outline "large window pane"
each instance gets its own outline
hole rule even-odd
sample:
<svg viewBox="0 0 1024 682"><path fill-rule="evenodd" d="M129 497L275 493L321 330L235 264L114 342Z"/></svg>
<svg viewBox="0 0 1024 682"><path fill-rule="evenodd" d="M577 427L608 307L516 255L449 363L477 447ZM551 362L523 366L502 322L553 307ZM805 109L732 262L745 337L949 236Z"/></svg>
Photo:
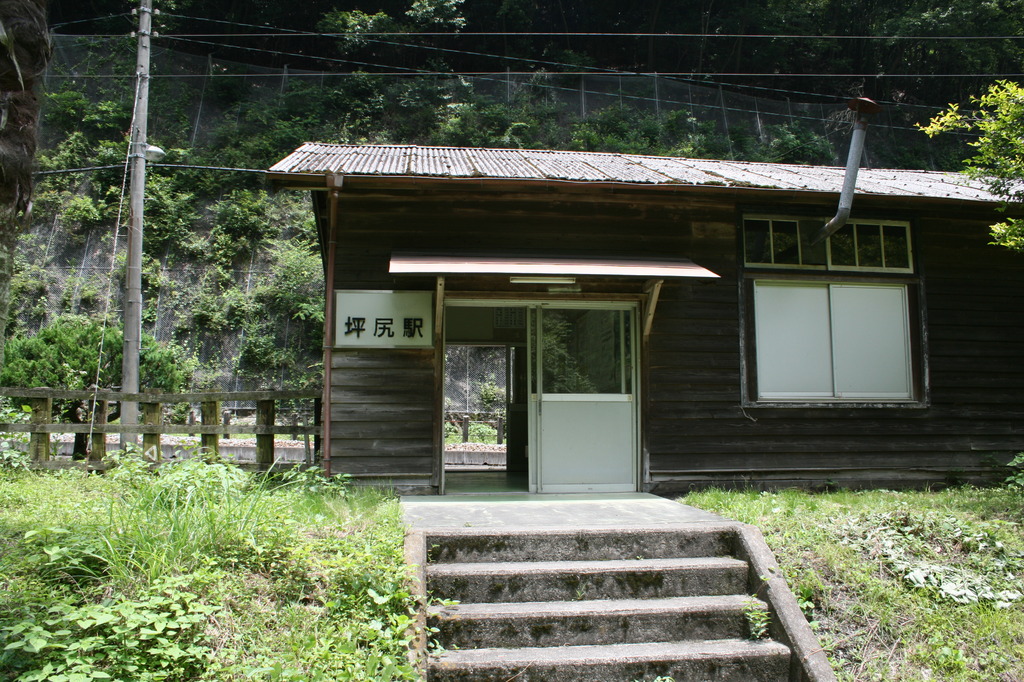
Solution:
<svg viewBox="0 0 1024 682"><path fill-rule="evenodd" d="M628 314L619 310L546 309L541 310L542 327L541 340L542 345L543 379L543 393L618 394L631 393L630 371Z"/></svg>
<svg viewBox="0 0 1024 682"><path fill-rule="evenodd" d="M768 282L756 282L754 294L758 398L763 399L795 400L799 399L906 400L913 397L907 290L905 286L887 285Z"/></svg>
<svg viewBox="0 0 1024 682"><path fill-rule="evenodd" d="M911 398L911 381L906 288L901 286L832 285L832 318L836 395L841 398L903 399Z"/></svg>
<svg viewBox="0 0 1024 682"><path fill-rule="evenodd" d="M757 359L758 394L760 398L832 398L833 394L829 309L829 291L827 285L793 285L781 283L756 283L755 288L755 315Z"/></svg>

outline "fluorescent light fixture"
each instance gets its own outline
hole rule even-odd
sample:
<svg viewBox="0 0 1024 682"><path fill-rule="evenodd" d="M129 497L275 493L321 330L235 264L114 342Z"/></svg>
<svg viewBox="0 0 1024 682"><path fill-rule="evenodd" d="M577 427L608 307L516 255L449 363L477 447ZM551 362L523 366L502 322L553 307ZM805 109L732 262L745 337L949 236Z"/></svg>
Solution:
<svg viewBox="0 0 1024 682"><path fill-rule="evenodd" d="M517 284L575 284L576 278L563 276L510 276L510 283Z"/></svg>

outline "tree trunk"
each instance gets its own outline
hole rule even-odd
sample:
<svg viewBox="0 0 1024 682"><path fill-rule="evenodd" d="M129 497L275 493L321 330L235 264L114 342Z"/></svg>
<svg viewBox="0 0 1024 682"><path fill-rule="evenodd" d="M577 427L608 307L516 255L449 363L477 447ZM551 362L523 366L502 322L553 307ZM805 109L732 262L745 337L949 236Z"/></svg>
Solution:
<svg viewBox="0 0 1024 682"><path fill-rule="evenodd" d="M10 289L17 235L31 220L33 176L39 104L34 94L35 83L44 73L51 49L46 22L46 0L0 0L0 367L3 363L3 351L10 300Z"/></svg>

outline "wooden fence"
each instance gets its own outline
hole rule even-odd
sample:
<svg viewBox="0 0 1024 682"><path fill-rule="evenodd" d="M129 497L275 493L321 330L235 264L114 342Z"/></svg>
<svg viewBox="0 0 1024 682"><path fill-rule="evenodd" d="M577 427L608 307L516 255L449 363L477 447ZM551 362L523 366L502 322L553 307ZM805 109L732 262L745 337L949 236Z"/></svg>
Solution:
<svg viewBox="0 0 1024 682"><path fill-rule="evenodd" d="M274 435L287 433L315 437L315 449L319 449L321 394L320 390L186 393L127 393L112 391L73 391L43 388L0 388L0 396L11 398L16 405L27 405L31 410L30 423L0 423L0 433L29 433L29 455L35 465L44 467L50 459L50 435L56 433L91 434L91 448L88 459L88 468L104 468L101 462L106 454L106 434L142 434L144 454L155 462L161 460L161 435L200 435L201 447L215 456L219 456L219 442L222 435L255 434L256 466L262 469L274 464ZM313 400L314 425L276 424L277 402L287 400ZM233 425L221 423L221 404L230 401L256 402L256 425ZM163 405L178 403L201 404L201 424L163 424ZM92 418L82 423L54 423L54 400L78 401L85 404ZM106 423L110 404L128 401L139 402L143 422L135 425Z"/></svg>

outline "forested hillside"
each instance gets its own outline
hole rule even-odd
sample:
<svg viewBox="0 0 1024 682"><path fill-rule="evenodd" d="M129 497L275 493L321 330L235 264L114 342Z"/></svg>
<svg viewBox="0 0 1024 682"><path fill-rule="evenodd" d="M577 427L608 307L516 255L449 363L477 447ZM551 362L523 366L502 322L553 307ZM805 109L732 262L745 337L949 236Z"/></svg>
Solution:
<svg viewBox="0 0 1024 682"><path fill-rule="evenodd" d="M299 386L319 380L323 286L307 196L268 194L260 172L305 140L577 149L818 164L842 164L848 135L844 100L857 94L875 98L885 106L870 130L868 161L875 166L954 169L967 152L965 137L930 140L914 128L951 101L961 101L999 76L1018 74L1024 61L1024 0L890 3L774 0L694 3L501 0L391 0L357 5L325 0L285 3L274 0L157 0L148 140L170 152L148 175L144 251L144 326L159 340L174 344L196 387L259 388ZM133 19L125 2L51 3L55 51L45 85L39 180L33 224L22 240L14 293L13 332L28 334L66 314L118 319L127 209L124 167L135 92Z"/></svg>

